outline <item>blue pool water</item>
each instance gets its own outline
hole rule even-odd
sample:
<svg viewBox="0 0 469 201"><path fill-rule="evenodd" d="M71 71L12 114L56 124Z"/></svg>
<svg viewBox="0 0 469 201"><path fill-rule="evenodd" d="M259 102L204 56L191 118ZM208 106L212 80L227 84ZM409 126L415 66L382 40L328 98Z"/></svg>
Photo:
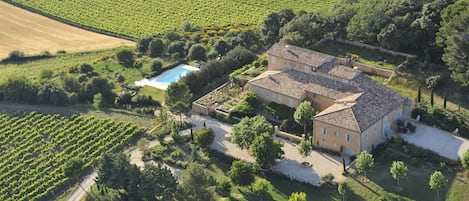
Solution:
<svg viewBox="0 0 469 201"><path fill-rule="evenodd" d="M190 72L192 72L192 70L185 68L181 67L177 67L173 69L172 69L168 72L163 74L155 79L155 81L167 84L169 85L170 84L173 82L175 82Z"/></svg>

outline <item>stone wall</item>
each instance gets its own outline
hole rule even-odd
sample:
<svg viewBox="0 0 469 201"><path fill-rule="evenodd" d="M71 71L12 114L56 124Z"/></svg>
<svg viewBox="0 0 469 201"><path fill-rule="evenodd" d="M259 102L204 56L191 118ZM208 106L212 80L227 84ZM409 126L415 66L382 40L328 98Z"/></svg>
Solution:
<svg viewBox="0 0 469 201"><path fill-rule="evenodd" d="M357 67L357 69L363 72L371 74L376 75L387 78L391 77L394 72L390 70L383 69L371 66L357 62L355 62L353 63L354 67ZM338 58L337 57L336 62L342 65L346 65L348 62L343 58Z"/></svg>
<svg viewBox="0 0 469 201"><path fill-rule="evenodd" d="M299 137L295 135L284 132L279 130L278 126L275 126L274 129L274 135L276 136L290 140L290 141L298 143L302 141L304 139L301 137Z"/></svg>

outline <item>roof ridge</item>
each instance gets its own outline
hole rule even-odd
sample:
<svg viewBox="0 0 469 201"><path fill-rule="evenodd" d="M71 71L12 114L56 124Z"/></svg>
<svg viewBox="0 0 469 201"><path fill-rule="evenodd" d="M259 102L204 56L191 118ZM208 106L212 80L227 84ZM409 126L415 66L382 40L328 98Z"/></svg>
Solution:
<svg viewBox="0 0 469 201"><path fill-rule="evenodd" d="M319 117L330 114L336 113L344 110L347 109L351 108L353 106L348 107L344 107L339 109L337 109L333 111L322 114L320 113L322 113L332 106L337 104L338 105L343 104L341 103L334 103L334 104L330 106L318 114L314 116L317 117Z"/></svg>
<svg viewBox="0 0 469 201"><path fill-rule="evenodd" d="M351 110L354 121L354 123L355 123L357 127L359 132L360 132L361 134L362 130L359 124L358 123L358 122L353 109L352 110L353 107L354 106L350 107L350 111Z"/></svg>

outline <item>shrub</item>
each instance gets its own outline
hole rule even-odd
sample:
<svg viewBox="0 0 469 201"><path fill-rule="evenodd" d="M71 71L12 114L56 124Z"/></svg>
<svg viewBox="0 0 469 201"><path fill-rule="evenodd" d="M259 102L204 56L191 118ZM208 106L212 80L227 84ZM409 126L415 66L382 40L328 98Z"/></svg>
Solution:
<svg viewBox="0 0 469 201"><path fill-rule="evenodd" d="M94 70L92 66L90 64L84 63L80 65L78 69L80 73L87 74L93 71Z"/></svg>
<svg viewBox="0 0 469 201"><path fill-rule="evenodd" d="M120 64L126 64L133 63L134 59L134 54L133 50L132 50L128 48L119 48L116 52L116 58Z"/></svg>
<svg viewBox="0 0 469 201"><path fill-rule="evenodd" d="M271 185L266 179L260 178L261 179L257 179L251 188L253 194L257 199L258 200L267 200L267 199L269 196L269 189L270 191L272 187Z"/></svg>
<svg viewBox="0 0 469 201"><path fill-rule="evenodd" d="M10 52L8 57L4 60L7 61L18 61L24 58L25 56L24 52L16 50L11 52Z"/></svg>
<svg viewBox="0 0 469 201"><path fill-rule="evenodd" d="M212 128L203 127L194 134L194 139L195 143L202 147L207 147L211 145L214 139L214 133L212 129Z"/></svg>
<svg viewBox="0 0 469 201"><path fill-rule="evenodd" d="M224 197L228 197L230 194L231 188L231 184L229 180L220 180L222 181L217 181L217 183L215 191L220 195Z"/></svg>
<svg viewBox="0 0 469 201"><path fill-rule="evenodd" d="M157 59L153 60L153 61L150 67L151 67L151 71L154 73L157 73L161 71L163 66L163 64L161 60L162 59Z"/></svg>
<svg viewBox="0 0 469 201"><path fill-rule="evenodd" d="M325 184L331 186L333 185L333 181L335 177L334 176L332 173L328 173L325 175L321 176L320 181L321 179L321 184L323 185Z"/></svg>
<svg viewBox="0 0 469 201"><path fill-rule="evenodd" d="M174 151L170 153L170 157L173 159L180 159L182 155L180 151L178 150L174 150Z"/></svg>
<svg viewBox="0 0 469 201"><path fill-rule="evenodd" d="M464 155L461 161L462 165L465 169L469 169L469 150L467 150Z"/></svg>
<svg viewBox="0 0 469 201"><path fill-rule="evenodd" d="M233 162L230 169L227 174L227 175L235 185L245 186L250 184L255 181L254 180L254 176L255 170L253 165L247 162L240 160L238 160Z"/></svg>
<svg viewBox="0 0 469 201"><path fill-rule="evenodd" d="M45 80L50 79L53 77L54 73L52 70L48 69L42 69L40 72L39 77L41 80Z"/></svg>
<svg viewBox="0 0 469 201"><path fill-rule="evenodd" d="M416 130L416 126L415 126L409 122L407 124L407 129L408 129L410 133L415 133Z"/></svg>
<svg viewBox="0 0 469 201"><path fill-rule="evenodd" d="M199 44L195 44L190 48L189 53L188 55L189 59L194 60L198 60L205 61L206 57L206 49L203 45Z"/></svg>
<svg viewBox="0 0 469 201"><path fill-rule="evenodd" d="M397 136L393 138L393 143L394 143L399 146L403 144L403 138L401 136Z"/></svg>

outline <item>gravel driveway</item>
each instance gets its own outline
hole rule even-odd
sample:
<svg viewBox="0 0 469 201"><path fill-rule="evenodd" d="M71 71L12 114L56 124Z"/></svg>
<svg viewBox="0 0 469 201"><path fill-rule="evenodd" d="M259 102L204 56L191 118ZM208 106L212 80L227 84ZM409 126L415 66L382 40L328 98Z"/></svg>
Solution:
<svg viewBox="0 0 469 201"><path fill-rule="evenodd" d="M276 164L273 168L273 170L283 174L293 179L300 181L309 183L318 186L320 185L320 177L328 173L332 173L335 177L335 181L341 181L346 178L341 175L342 167L341 158L320 152L315 151L305 160L313 164L311 167L301 167L300 164L305 159L299 154L295 143L281 138L276 138L284 143L284 147L285 157ZM211 127L215 133L215 138L211 148L240 159L251 162L255 162L254 158L249 155L247 150L242 150L228 140L225 140L225 135L231 133L232 125L224 123L210 117L194 114L186 121L190 121L197 126L195 126L194 131L195 131L202 127L205 121L206 127Z"/></svg>
<svg viewBox="0 0 469 201"><path fill-rule="evenodd" d="M405 141L412 144L431 150L439 154L444 157L454 160L458 160L458 158L462 158L463 155L466 150L469 150L469 140L454 135L445 131L430 126L424 125L420 123L412 122L417 128L415 133L411 134L401 134Z"/></svg>

